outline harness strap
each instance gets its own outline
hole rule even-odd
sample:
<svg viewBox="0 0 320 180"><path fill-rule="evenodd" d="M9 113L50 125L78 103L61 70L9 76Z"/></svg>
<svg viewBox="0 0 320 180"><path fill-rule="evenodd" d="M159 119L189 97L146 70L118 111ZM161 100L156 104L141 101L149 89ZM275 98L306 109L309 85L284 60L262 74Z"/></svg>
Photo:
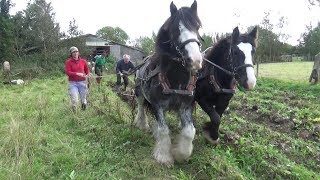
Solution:
<svg viewBox="0 0 320 180"><path fill-rule="evenodd" d="M251 64L244 64L238 67L235 67L234 70L234 72L236 72L240 69L243 68L250 67L254 68L255 67Z"/></svg>
<svg viewBox="0 0 320 180"><path fill-rule="evenodd" d="M189 83L188 81L187 89L189 92L193 92L196 86L197 76L193 75L190 77Z"/></svg>
<svg viewBox="0 0 320 180"><path fill-rule="evenodd" d="M210 75L209 78L209 83L214 86L214 89L218 92L222 91L221 90L221 89L216 80L214 75Z"/></svg>
<svg viewBox="0 0 320 180"><path fill-rule="evenodd" d="M163 92L170 89L168 83L169 83L166 78L162 73L159 73L158 75L159 81L163 89Z"/></svg>
<svg viewBox="0 0 320 180"><path fill-rule="evenodd" d="M228 93L235 94L235 88L231 89L221 88L220 87L216 80L214 75L210 75L209 78L209 82L212 86L213 84L213 86L215 90L215 92L220 93Z"/></svg>
<svg viewBox="0 0 320 180"><path fill-rule="evenodd" d="M196 42L200 47L201 44L198 39L189 39L185 41L176 47L178 51L178 48L180 50L187 44L191 42Z"/></svg>
<svg viewBox="0 0 320 180"><path fill-rule="evenodd" d="M159 65L157 66L156 67L156 68L152 70L150 74L149 74L145 80L146 81L147 81L151 78L160 73L161 71L160 65Z"/></svg>
<svg viewBox="0 0 320 180"><path fill-rule="evenodd" d="M192 96L194 95L194 92L196 80L196 76L193 75L191 76L187 86L186 90L174 89L170 89L170 85L167 79L163 73L159 73L158 76L160 84L162 87L163 88L162 93L165 94L176 94Z"/></svg>
<svg viewBox="0 0 320 180"><path fill-rule="evenodd" d="M171 89L165 89L161 92L163 92L163 94L177 94L184 95L193 96L194 95L192 90L192 92L191 92L187 90L183 90Z"/></svg>

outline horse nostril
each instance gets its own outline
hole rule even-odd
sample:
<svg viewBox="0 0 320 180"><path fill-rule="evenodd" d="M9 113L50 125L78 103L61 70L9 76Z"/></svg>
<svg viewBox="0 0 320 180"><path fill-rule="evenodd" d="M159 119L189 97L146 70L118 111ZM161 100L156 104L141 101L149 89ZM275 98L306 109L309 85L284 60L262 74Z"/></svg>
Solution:
<svg viewBox="0 0 320 180"><path fill-rule="evenodd" d="M247 89L251 90L252 89L255 87L256 83L255 81L249 81L245 84L247 85Z"/></svg>
<svg viewBox="0 0 320 180"><path fill-rule="evenodd" d="M197 59L196 63L198 67L198 69L201 69L202 67L202 61L198 60Z"/></svg>

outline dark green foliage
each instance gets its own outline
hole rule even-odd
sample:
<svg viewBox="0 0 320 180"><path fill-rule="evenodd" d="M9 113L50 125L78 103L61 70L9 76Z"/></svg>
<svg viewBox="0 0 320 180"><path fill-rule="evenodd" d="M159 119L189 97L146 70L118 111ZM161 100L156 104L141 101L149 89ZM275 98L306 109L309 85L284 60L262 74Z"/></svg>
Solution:
<svg viewBox="0 0 320 180"><path fill-rule="evenodd" d="M114 73L115 66L116 62L116 58L114 56L110 55L109 54L106 58L106 65L105 65L108 70L108 72L110 72Z"/></svg>
<svg viewBox="0 0 320 180"><path fill-rule="evenodd" d="M73 20L69 22L69 28L67 37L70 38L76 37L81 35L84 33L78 29L78 24L77 26L76 21L73 17Z"/></svg>
<svg viewBox="0 0 320 180"><path fill-rule="evenodd" d="M212 36L208 34L203 34L202 37L203 41L201 42L202 44L201 50L203 51L207 49L209 47L213 45L213 43Z"/></svg>
<svg viewBox="0 0 320 180"><path fill-rule="evenodd" d="M300 45L301 50L300 52L302 53L310 56L313 57L318 53L320 52L320 21L317 26L315 28L309 27L309 31L304 33L302 36L303 36L303 40ZM313 60L313 58L310 58L310 60Z"/></svg>
<svg viewBox="0 0 320 180"><path fill-rule="evenodd" d="M29 3L25 11L24 10L25 16L25 25L24 29L28 35L25 45L27 49L29 47L34 47L46 53L52 50L56 46L59 41L60 35L60 27L58 23L55 23L54 18L55 14L53 13L53 9L50 2L48 3L44 0L34 0L34 3Z"/></svg>
<svg viewBox="0 0 320 180"><path fill-rule="evenodd" d="M139 38L135 40L135 44L134 46L138 48L141 48L145 54L149 55L153 53L155 48L154 45L155 47L155 40L156 36L153 32L153 36L151 38L146 36L142 37L139 37Z"/></svg>
<svg viewBox="0 0 320 180"><path fill-rule="evenodd" d="M12 0L1 0L0 3L0 16L4 17L5 18L9 18L10 15L9 14L10 7L12 6L11 1Z"/></svg>
<svg viewBox="0 0 320 180"><path fill-rule="evenodd" d="M10 19L9 10L11 6L11 1L9 0L1 0L0 3L0 62L7 61L5 60L10 61L12 57L14 50L13 34L12 33L13 25Z"/></svg>
<svg viewBox="0 0 320 180"><path fill-rule="evenodd" d="M257 45L258 45L256 53L256 59L259 59L260 62L279 62L281 61L280 56L282 55L291 54L291 50L293 47L288 44L280 42L279 39L279 35L278 35L271 31L263 28L259 26L258 29L258 40Z"/></svg>
<svg viewBox="0 0 320 180"><path fill-rule="evenodd" d="M126 32L119 27L115 27L107 26L98 30L96 34L98 36L105 39L106 40L111 41L122 44L126 44L126 43L129 38L129 37Z"/></svg>

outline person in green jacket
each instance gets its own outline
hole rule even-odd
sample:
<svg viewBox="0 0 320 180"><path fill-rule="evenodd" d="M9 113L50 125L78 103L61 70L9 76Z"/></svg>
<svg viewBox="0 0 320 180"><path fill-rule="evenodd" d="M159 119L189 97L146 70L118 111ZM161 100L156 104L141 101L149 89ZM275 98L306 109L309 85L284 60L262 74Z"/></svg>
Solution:
<svg viewBox="0 0 320 180"><path fill-rule="evenodd" d="M100 84L102 78L103 70L104 67L106 63L106 57L107 53L105 51L100 55L102 56L97 57L95 61L95 74L97 75L96 80L97 83Z"/></svg>

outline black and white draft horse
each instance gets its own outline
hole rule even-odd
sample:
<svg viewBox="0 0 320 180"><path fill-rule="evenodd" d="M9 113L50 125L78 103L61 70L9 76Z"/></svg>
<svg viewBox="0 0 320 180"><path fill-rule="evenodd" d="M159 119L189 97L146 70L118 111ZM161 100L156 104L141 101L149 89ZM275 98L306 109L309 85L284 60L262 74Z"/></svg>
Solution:
<svg viewBox="0 0 320 180"><path fill-rule="evenodd" d="M196 85L195 99L203 110L207 113L210 118L210 122L206 123L203 128L204 136L210 143L215 144L219 143L219 126L221 117L228 105L235 92L236 84L237 84L244 89L249 90L253 89L256 84L256 80L253 63L255 50L256 50L257 28L256 26L251 32L246 34L240 34L238 27L235 27L233 31L232 35L225 38L219 41L209 50L205 52L203 68L199 72L199 76Z"/></svg>
<svg viewBox="0 0 320 180"><path fill-rule="evenodd" d="M153 132L156 141L153 154L154 158L160 163L169 166L173 165L174 160L180 161L188 159L191 156L193 147L192 142L195 135L195 129L193 123L192 114L193 92L195 85L195 79L196 73L202 66L202 55L200 49L201 45L199 41L200 37L198 31L201 26L201 22L197 14L197 3L195 0L190 7L181 7L179 10L172 1L170 7L171 16L167 19L158 32L155 44L155 53L146 60L144 65L136 72L136 86L135 91L138 104L138 111L135 120L135 125L141 129L149 129L146 113L146 107L156 117L156 123ZM180 117L182 131L177 138L177 143L171 144L170 131L166 122L164 113L169 110L174 110Z"/></svg>

